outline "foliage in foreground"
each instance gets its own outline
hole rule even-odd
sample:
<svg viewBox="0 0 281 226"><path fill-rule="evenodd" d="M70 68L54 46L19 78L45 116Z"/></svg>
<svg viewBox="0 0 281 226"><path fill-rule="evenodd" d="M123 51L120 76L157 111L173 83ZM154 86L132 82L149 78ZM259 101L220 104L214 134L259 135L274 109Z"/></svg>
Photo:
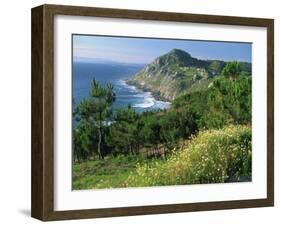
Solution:
<svg viewBox="0 0 281 226"><path fill-rule="evenodd" d="M193 138L182 150L174 152L168 160L164 162L160 162L156 161L152 164L138 164L136 170L130 174L124 185L126 187L153 186L163 185L211 183L217 183L237 181L251 181L251 158L252 154L251 149L251 129L247 126L232 126L234 125L222 129L201 131L198 136Z"/></svg>
<svg viewBox="0 0 281 226"><path fill-rule="evenodd" d="M154 161L153 159L148 160L140 155L120 155L116 156L106 156L103 161L98 159L86 161L79 163L77 162L73 164L73 183L72 188L75 190L83 189L104 188L114 188L123 187L125 182L132 171L133 172L135 170L137 163L141 164L145 162Z"/></svg>
<svg viewBox="0 0 281 226"><path fill-rule="evenodd" d="M160 149L165 149L164 154L169 153L172 149L177 147L180 140L188 139L191 135L196 133L198 130L207 129L221 128L229 124L246 124L251 123L251 77L244 75L235 76L232 67L228 67L231 79L225 76L219 76L212 81L207 89L198 91L181 96L174 100L170 109L160 111L150 111L142 113L137 113L131 106L121 109L115 109L114 114L111 110L112 100L108 103L103 104L104 97L95 97L91 96L87 99L81 102L74 113L78 123L73 130L74 140L74 159L77 161L85 161L98 155L102 160L105 156L112 155L116 156L120 154L124 155L139 154L143 148L148 149L152 152L158 153ZM92 93L96 93L97 88L93 86ZM108 93L112 93L111 89Z"/></svg>
<svg viewBox="0 0 281 226"><path fill-rule="evenodd" d="M181 184L208 183L239 181L251 181L251 130L248 126L251 122L251 76L244 74L240 74L239 64L234 62L226 65L221 76L212 79L211 83L204 89L188 93L175 99L170 109L138 113L130 106L123 109L112 109L112 105L115 100L114 88L109 84L102 86L94 80L91 89L89 97L79 103L73 114L78 125L73 130L74 155L73 180L73 189L80 189L145 186ZM189 140L181 149L182 142Z"/></svg>

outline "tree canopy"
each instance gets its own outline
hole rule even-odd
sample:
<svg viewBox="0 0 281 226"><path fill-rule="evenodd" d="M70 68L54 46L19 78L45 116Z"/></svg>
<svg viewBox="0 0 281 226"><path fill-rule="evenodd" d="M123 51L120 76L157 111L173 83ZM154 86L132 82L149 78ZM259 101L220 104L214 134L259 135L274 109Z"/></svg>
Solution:
<svg viewBox="0 0 281 226"><path fill-rule="evenodd" d="M247 124L251 123L251 85L252 81L251 77L242 73L239 63L235 62L230 62L225 65L222 71L221 75L214 78L208 88L185 94L175 99L172 104L171 108L164 110L149 111L141 113L136 112L130 105L121 109L117 108L113 109L112 106L116 98L114 87L110 84L101 85L99 82L93 79L88 97L81 101L75 109L74 114L77 124L73 129L73 136L75 159L82 160L98 156L101 160L106 155L137 155L141 153L150 157L162 157L178 146L180 141L188 139L200 130L204 129L221 128L229 124Z"/></svg>
<svg viewBox="0 0 281 226"><path fill-rule="evenodd" d="M225 66L222 71L222 75L228 77L232 79L235 79L240 75L241 71L241 67L240 63L236 61L231 61L233 62L228 62Z"/></svg>

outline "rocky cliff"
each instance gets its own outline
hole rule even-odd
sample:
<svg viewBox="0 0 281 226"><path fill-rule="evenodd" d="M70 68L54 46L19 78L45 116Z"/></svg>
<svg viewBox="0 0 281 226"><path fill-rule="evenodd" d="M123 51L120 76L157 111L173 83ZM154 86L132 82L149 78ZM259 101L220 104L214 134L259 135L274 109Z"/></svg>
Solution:
<svg viewBox="0 0 281 226"><path fill-rule="evenodd" d="M126 82L130 85L133 85L143 90L151 91L155 97L159 99L172 101L179 95L205 88L211 83L214 77L219 75L226 62L217 60L201 60L193 57L188 53L179 49L174 49L169 52L157 58L151 63L147 65L135 75ZM241 62L242 71L251 74L251 63Z"/></svg>

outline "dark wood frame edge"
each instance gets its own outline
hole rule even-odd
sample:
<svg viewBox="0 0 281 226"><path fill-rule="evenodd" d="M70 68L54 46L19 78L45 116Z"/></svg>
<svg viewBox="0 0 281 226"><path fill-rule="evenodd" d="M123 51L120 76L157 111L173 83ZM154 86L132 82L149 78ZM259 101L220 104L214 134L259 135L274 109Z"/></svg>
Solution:
<svg viewBox="0 0 281 226"><path fill-rule="evenodd" d="M42 5L32 9L32 49L32 132L32 164L31 171L32 175L31 188L31 216L44 221L74 219L106 217L152 214L171 213L193 211L213 210L243 208L273 206L274 204L274 19L236 17L161 12L130 10L102 8L84 7L56 5ZM53 97L54 93L53 86L53 24L55 15L65 15L88 16L119 18L186 22L250 26L267 27L267 132L267 199L260 199L231 201L196 203L190 203L163 205L113 208L81 210L59 211L54 211L53 170Z"/></svg>

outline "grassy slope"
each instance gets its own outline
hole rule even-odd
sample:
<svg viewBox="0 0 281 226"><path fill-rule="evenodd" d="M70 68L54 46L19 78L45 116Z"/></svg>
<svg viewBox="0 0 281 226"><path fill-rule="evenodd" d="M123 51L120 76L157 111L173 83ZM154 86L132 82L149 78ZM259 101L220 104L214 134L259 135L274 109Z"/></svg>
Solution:
<svg viewBox="0 0 281 226"><path fill-rule="evenodd" d="M193 138L182 150L176 152L164 163L155 162L153 166L149 165L138 165L136 172L132 173L125 184L130 187L135 186L152 186L182 184L211 183L215 183L237 181L251 181L251 131L250 127L237 125L239 126L230 126L223 129L215 130L210 130L199 132L198 136Z"/></svg>
<svg viewBox="0 0 281 226"><path fill-rule="evenodd" d="M246 126L230 126L223 129L199 132L198 136L193 138L186 146L172 154L168 160L147 160L139 156L129 156L109 157L104 162L100 161L90 161L79 164L74 164L73 173L73 189L80 189L130 187L137 187L159 185L206 183L211 183L235 181L251 181L251 129Z"/></svg>
<svg viewBox="0 0 281 226"><path fill-rule="evenodd" d="M145 159L141 156L123 156L121 155L116 157L110 156L106 157L104 161L98 160L94 160L81 163L75 163L73 166L73 190L86 189L101 188L120 187L124 187L124 182L128 177L132 171L136 170L136 165L145 162L152 161L154 160L149 160Z"/></svg>

